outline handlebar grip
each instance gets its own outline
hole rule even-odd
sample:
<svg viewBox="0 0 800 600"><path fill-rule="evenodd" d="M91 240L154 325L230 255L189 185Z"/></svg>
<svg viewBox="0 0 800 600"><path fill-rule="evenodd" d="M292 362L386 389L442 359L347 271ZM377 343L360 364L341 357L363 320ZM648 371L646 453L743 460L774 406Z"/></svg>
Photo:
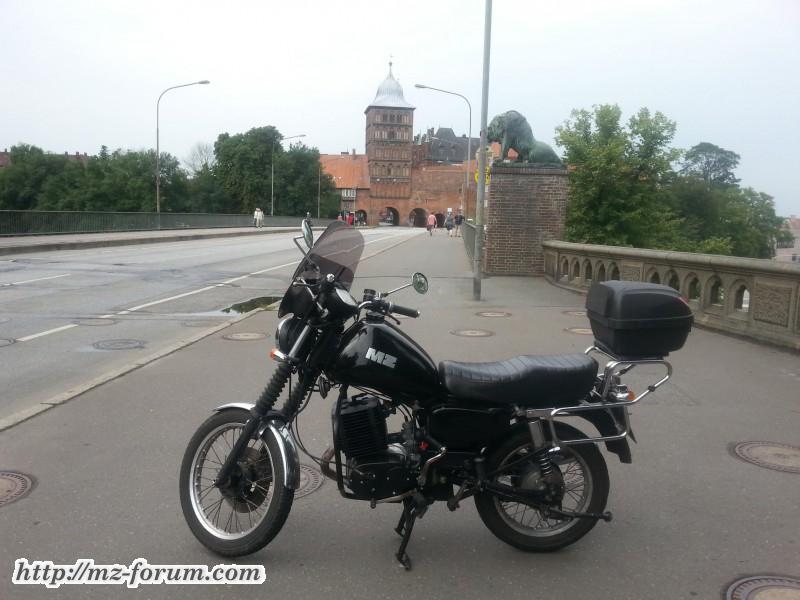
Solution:
<svg viewBox="0 0 800 600"><path fill-rule="evenodd" d="M395 313L407 316L407 317L416 318L420 317L420 312L415 309L405 307L389 302L388 305L388 309L390 313Z"/></svg>

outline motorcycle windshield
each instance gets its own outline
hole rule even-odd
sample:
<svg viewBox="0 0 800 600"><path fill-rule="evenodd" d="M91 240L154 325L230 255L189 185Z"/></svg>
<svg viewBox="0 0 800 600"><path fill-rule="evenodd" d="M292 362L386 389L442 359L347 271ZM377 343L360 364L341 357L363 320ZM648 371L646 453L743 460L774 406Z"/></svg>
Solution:
<svg viewBox="0 0 800 600"><path fill-rule="evenodd" d="M301 275L306 280L320 278L332 273L337 281L349 291L353 281L356 269L364 248L364 239L359 230L341 221L332 222L315 242L306 257L302 260L294 274L294 279Z"/></svg>

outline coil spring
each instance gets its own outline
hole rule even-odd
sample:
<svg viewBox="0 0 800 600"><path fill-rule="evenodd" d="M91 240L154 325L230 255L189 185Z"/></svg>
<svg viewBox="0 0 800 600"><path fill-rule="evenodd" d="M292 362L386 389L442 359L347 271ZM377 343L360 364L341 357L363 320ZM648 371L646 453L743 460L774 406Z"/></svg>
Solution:
<svg viewBox="0 0 800 600"><path fill-rule="evenodd" d="M547 477L553 473L554 469L549 450L548 448L543 448L535 452L535 458L538 464L542 478Z"/></svg>
<svg viewBox="0 0 800 600"><path fill-rule="evenodd" d="M290 364L286 363L280 363L277 368L266 387L262 392L256 404L255 410L259 415L263 415L273 408L274 405L290 377L292 368Z"/></svg>

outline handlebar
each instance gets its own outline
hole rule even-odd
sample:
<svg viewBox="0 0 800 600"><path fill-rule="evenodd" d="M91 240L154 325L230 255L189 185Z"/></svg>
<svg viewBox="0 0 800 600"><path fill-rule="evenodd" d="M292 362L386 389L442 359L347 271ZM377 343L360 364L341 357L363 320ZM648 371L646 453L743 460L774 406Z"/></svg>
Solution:
<svg viewBox="0 0 800 600"><path fill-rule="evenodd" d="M397 313L412 318L417 318L421 315L418 310L398 305L380 298L374 298L360 303L358 307L359 311L365 309L382 313L387 314Z"/></svg>
<svg viewBox="0 0 800 600"><path fill-rule="evenodd" d="M420 314L419 310L414 309L405 307L395 304L391 302L388 302L388 313L395 313L407 316L413 318L418 318Z"/></svg>

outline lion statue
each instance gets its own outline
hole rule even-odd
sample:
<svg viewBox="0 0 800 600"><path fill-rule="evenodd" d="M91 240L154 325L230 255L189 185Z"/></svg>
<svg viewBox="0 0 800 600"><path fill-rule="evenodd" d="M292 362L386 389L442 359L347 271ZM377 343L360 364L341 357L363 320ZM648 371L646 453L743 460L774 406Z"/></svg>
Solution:
<svg viewBox="0 0 800 600"><path fill-rule="evenodd" d="M499 142L501 146L501 160L505 160L508 154L508 150L512 148L517 152L520 161L524 162L557 165L563 164L552 148L545 143L535 140L530 126L524 116L515 110L511 110L494 117L488 127L488 142Z"/></svg>

